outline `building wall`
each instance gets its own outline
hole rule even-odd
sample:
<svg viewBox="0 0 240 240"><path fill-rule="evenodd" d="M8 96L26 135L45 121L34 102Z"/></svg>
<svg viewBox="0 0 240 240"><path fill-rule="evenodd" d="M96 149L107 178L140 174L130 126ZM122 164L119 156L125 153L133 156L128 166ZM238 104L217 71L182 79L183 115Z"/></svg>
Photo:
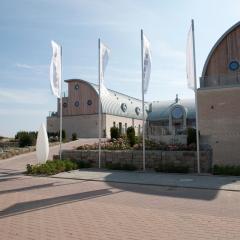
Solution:
<svg viewBox="0 0 240 240"><path fill-rule="evenodd" d="M131 118L124 117L111 115L106 115L106 135L109 139L110 137L110 131L111 127L113 127L115 121L116 127L119 127L119 123L123 124L122 125L122 129L124 134L126 131L126 127L134 126L136 135L139 135L139 131L142 132L142 120L135 119Z"/></svg>
<svg viewBox="0 0 240 240"><path fill-rule="evenodd" d="M71 116L67 116L63 117L63 129L65 130L67 139L71 139L73 133L76 133L78 138L97 138L98 136L98 117L97 113L92 115L87 115ZM50 132L58 132L59 130L59 118L57 117L48 117L47 120L47 131ZM105 124L104 117L103 115L103 125Z"/></svg>
<svg viewBox="0 0 240 240"><path fill-rule="evenodd" d="M240 60L240 26L235 27L231 32L226 35L222 41L221 41L212 54L207 66L205 76L212 76L222 74L227 74L231 72L228 67L229 62L232 60Z"/></svg>
<svg viewBox="0 0 240 240"><path fill-rule="evenodd" d="M96 92L91 86L91 85L85 82L82 82L78 80L68 80L68 97L64 97L63 100L63 116L72 116L84 114L96 114L98 111L98 96ZM59 112L59 99L58 101L58 114ZM74 105L77 102L79 102L79 106ZM91 101L91 105L88 104L89 101ZM74 87L78 86L78 88L77 89Z"/></svg>
<svg viewBox="0 0 240 240"><path fill-rule="evenodd" d="M197 93L198 95L199 123L199 127L201 138L201 143L208 144L212 146L213 152L213 164L229 164L240 165L240 149L239 145L240 141L240 105L239 107L240 99L240 87L228 87L230 88L206 89L199 89Z"/></svg>

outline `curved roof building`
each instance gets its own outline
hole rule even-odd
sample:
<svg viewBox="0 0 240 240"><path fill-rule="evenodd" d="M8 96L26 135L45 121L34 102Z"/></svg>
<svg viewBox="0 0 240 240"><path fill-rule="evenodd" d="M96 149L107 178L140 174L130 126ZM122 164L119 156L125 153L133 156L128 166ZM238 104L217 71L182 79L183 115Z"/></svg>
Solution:
<svg viewBox="0 0 240 240"><path fill-rule="evenodd" d="M200 87L213 87L231 85L239 84L240 80L239 76L240 66L239 60L240 54L240 41L239 43L240 35L240 21L227 30L217 41L211 50L206 60L203 68L202 75L200 81Z"/></svg>

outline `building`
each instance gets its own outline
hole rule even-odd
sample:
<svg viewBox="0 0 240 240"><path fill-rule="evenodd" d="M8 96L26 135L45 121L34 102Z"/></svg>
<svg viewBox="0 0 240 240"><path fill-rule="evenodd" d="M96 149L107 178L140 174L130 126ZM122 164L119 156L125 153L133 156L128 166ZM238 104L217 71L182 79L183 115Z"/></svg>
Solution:
<svg viewBox="0 0 240 240"><path fill-rule="evenodd" d="M213 153L213 164L225 164L240 165L240 149L239 145L240 139L240 60L240 21L223 34L213 47L208 56L205 63L200 80L200 87L197 92L198 98L199 120L200 139L201 143L208 144L212 147Z"/></svg>
<svg viewBox="0 0 240 240"><path fill-rule="evenodd" d="M98 137L98 85L93 84L79 79L72 79L64 81L68 84L68 97L63 97L62 101L63 107L63 128L66 132L66 137L71 138L72 134L76 133L78 138L94 138ZM101 104L102 110L102 137L110 137L110 128L113 126L119 127L121 133L125 133L128 126L133 126L137 135L141 133L142 129L142 101L137 99L115 91L109 90L103 95ZM52 113L47 119L47 132L59 132L59 99L58 101L58 109L56 113ZM148 103L145 102L146 116L147 116Z"/></svg>
<svg viewBox="0 0 240 240"><path fill-rule="evenodd" d="M178 94L174 100L164 101L155 101L151 103L150 102L147 121L148 125L148 133L147 135L151 140L160 141L167 143L187 143L187 128L195 128L196 124L195 117L195 104L194 100L190 99L182 99L184 100L178 99Z"/></svg>
<svg viewBox="0 0 240 240"><path fill-rule="evenodd" d="M67 138L71 138L72 134L76 133L78 138L94 138L98 137L98 85L93 84L83 80L77 79L71 79L65 81L68 85L68 97L63 97L62 103L63 105L63 129L65 130ZM177 98L173 101L145 103L145 117L146 115L147 136L151 139L166 142L179 141L185 143L186 141L186 127L195 126L195 115L194 102L191 100L181 100ZM142 134L142 104L141 100L123 94L112 90L108 90L103 94L102 103L102 137L110 138L110 128L113 126L119 127L121 133L125 133L128 126L133 126L137 135ZM59 99L58 101L58 109L56 113L51 113L49 117L47 117L47 128L48 132L59 132Z"/></svg>

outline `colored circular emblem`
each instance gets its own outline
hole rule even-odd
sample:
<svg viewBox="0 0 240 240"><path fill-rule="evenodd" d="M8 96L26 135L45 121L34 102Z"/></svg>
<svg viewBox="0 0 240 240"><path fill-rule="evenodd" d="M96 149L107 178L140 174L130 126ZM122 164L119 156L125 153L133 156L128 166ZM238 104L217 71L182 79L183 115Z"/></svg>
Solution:
<svg viewBox="0 0 240 240"><path fill-rule="evenodd" d="M178 107L175 107L172 111L172 116L173 118L178 119L183 117L183 112L182 108Z"/></svg>
<svg viewBox="0 0 240 240"><path fill-rule="evenodd" d="M239 69L239 62L235 60L233 62L232 60L229 64L229 69L233 71L235 71Z"/></svg>
<svg viewBox="0 0 240 240"><path fill-rule="evenodd" d="M127 108L127 105L124 103L122 103L121 106L121 108L123 112L126 112Z"/></svg>
<svg viewBox="0 0 240 240"><path fill-rule="evenodd" d="M79 101L75 101L74 105L76 106L74 107L79 107Z"/></svg>
<svg viewBox="0 0 240 240"><path fill-rule="evenodd" d="M137 107L135 109L136 114L139 115L141 110L139 109L141 108Z"/></svg>
<svg viewBox="0 0 240 240"><path fill-rule="evenodd" d="M75 84L74 88L76 89L74 90L78 90L79 88L79 84Z"/></svg>
<svg viewBox="0 0 240 240"><path fill-rule="evenodd" d="M90 105L88 106L92 105L92 100L88 100L87 103L87 105Z"/></svg>

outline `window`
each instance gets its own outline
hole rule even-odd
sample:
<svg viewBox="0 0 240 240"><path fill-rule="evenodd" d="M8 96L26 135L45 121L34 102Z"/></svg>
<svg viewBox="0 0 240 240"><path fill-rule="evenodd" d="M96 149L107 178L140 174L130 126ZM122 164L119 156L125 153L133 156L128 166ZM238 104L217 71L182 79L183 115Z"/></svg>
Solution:
<svg viewBox="0 0 240 240"><path fill-rule="evenodd" d="M228 67L230 67L228 68L232 71L235 71L239 69L239 65L238 61L234 60L230 62Z"/></svg>
<svg viewBox="0 0 240 240"><path fill-rule="evenodd" d="M113 125L115 128L116 126L116 122L114 120Z"/></svg>
<svg viewBox="0 0 240 240"><path fill-rule="evenodd" d="M74 105L76 106L74 107L79 107L80 103L79 105L79 101L75 101Z"/></svg>
<svg viewBox="0 0 240 240"><path fill-rule="evenodd" d="M125 112L127 111L127 105L124 103L122 103L121 106L122 111Z"/></svg>
<svg viewBox="0 0 240 240"><path fill-rule="evenodd" d="M65 108L67 107L67 103L65 101L63 104L64 109Z"/></svg>
<svg viewBox="0 0 240 240"><path fill-rule="evenodd" d="M87 103L88 106L91 106L92 104L92 100L88 100Z"/></svg>
<svg viewBox="0 0 240 240"><path fill-rule="evenodd" d="M125 123L125 131L127 131L127 123Z"/></svg>
<svg viewBox="0 0 240 240"><path fill-rule="evenodd" d="M79 84L75 84L74 88L76 89L74 90L78 90L79 88Z"/></svg>

